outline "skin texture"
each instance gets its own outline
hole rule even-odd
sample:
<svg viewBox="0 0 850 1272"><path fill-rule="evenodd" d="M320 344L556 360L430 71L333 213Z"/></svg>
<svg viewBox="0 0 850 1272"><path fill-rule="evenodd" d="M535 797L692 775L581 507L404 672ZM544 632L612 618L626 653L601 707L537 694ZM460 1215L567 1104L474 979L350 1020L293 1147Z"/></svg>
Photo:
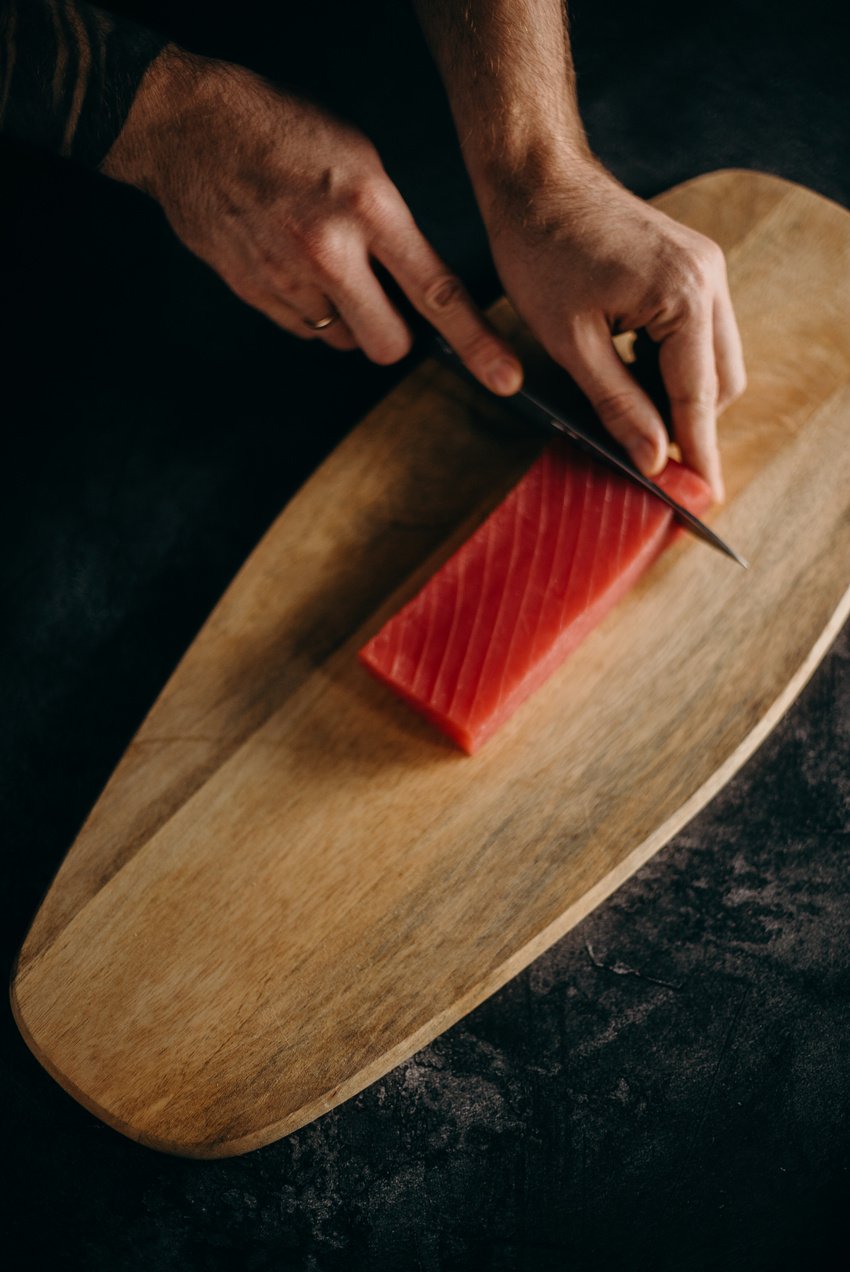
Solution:
<svg viewBox="0 0 850 1272"><path fill-rule="evenodd" d="M511 349L490 329L463 288L421 234L401 196L385 172L375 148L362 133L313 104L278 89L243 67L189 55L169 45L149 68L124 127L102 168L107 174L142 188L158 200L176 233L191 250L213 267L240 297L297 337L321 339L338 350L360 348L376 363L392 363L404 356L412 345L410 330L377 277L375 264L386 270L412 305L440 331L477 376L497 392L514 392L521 381L521 367ZM336 323L316 333L307 323L337 313Z"/></svg>
<svg viewBox="0 0 850 1272"><path fill-rule="evenodd" d="M287 331L344 350L359 347L376 363L395 363L412 347L409 326L381 280L387 274L404 298L442 334L477 378L499 394L517 391L523 371L515 354L488 325L458 281L425 240L370 141L357 129L242 67L189 54L77 0L0 0L0 128L90 163L157 198L176 234L240 296ZM602 420L646 474L655 475L667 461L668 439L660 415L617 357L611 335L638 329L660 345L659 365L670 400L674 434L685 462L707 479L717 500L723 493L715 417L745 387L744 363L721 253L710 240L678 225L625 190L590 153L578 111L565 11L560 0L413 0L449 96L465 158L505 291L542 345L578 381ZM332 319L320 332L309 324Z"/></svg>
<svg viewBox="0 0 850 1272"><path fill-rule="evenodd" d="M715 418L746 387L743 357L721 250L707 238L681 226L626 191L590 153L578 111L565 12L560 0L415 0L449 96L465 158L489 234L494 259L508 296L546 350L570 372L593 404L601 420L648 476L663 469L669 442L659 414L616 356L611 337L621 331L642 330L659 345L660 368L670 400L674 433L685 462L707 479L717 500L724 497Z"/></svg>
<svg viewBox="0 0 850 1272"><path fill-rule="evenodd" d="M640 469L652 476L666 463L668 440L660 415L618 357L610 337L620 331L643 330L659 345L659 366L670 402L673 430L685 463L706 478L717 501L724 497L716 428L717 413L742 392L745 380L740 340L730 299L723 253L711 240L671 220L626 191L601 169L589 164L577 182L575 172L554 182L530 215L502 208L489 222L493 255L507 293L551 356L571 373L610 432L627 448Z"/></svg>

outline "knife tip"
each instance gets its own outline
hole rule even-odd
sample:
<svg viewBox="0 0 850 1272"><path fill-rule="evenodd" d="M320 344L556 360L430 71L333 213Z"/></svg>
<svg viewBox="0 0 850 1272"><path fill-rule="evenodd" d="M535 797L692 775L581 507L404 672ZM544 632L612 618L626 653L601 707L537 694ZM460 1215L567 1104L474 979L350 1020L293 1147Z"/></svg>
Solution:
<svg viewBox="0 0 850 1272"><path fill-rule="evenodd" d="M750 567L750 562L726 544L727 551L731 558L739 564L743 569L748 570Z"/></svg>

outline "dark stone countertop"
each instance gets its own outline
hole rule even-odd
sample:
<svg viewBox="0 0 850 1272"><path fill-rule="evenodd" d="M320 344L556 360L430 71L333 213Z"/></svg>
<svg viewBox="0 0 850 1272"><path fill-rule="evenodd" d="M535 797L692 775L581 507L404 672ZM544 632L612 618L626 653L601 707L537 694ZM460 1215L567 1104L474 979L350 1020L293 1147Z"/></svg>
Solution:
<svg viewBox="0 0 850 1272"><path fill-rule="evenodd" d="M285 1140L242 1158L206 1164L161 1156L127 1141L82 1110L39 1068L5 1013L5 1244L19 1267L162 1272L287 1269L547 1272L551 1269L758 1270L843 1268L850 1106L848 894L850 639L846 628L800 698L758 753L702 814L604 905L463 1022L356 1098ZM110 183L5 145L2 152L4 460L0 773L5 869L3 933L9 965L49 879L142 717L229 579L292 491L400 373L294 344L244 307L174 241L152 204ZM843 5L816 0L803 7L722 0L702 13L678 4L572 4L583 109L595 149L627 184L646 196L697 173L724 166L757 167L802 182L850 207L850 82L846 73L848 23ZM310 22L337 35L312 74L377 136L388 165L431 238L485 300L496 288L438 87L402 6L325 5L273 18L255 3L231 32L191 3L146 6L169 31L271 71L267 25L296 23L289 45L319 48Z"/></svg>

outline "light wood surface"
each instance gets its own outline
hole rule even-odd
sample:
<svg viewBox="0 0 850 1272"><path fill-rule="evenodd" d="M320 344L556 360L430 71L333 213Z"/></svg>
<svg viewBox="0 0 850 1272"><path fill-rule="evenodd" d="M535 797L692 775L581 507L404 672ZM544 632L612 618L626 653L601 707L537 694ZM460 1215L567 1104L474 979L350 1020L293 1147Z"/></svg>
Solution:
<svg viewBox="0 0 850 1272"><path fill-rule="evenodd" d="M816 666L850 607L850 347L845 311L850 277L850 216L837 206L774 177L730 171L699 178L660 197L660 207L717 238L726 251L751 386L721 422L728 500L712 524L753 563L748 574L689 537L681 540L540 692L473 759L460 754L364 672L354 653L510 486L532 458L537 445L507 429L498 409L430 363L417 370L349 436L290 504L243 568L156 703L67 857L21 951L11 990L16 1019L32 1051L67 1090L118 1130L156 1148L202 1158L241 1153L286 1134L357 1092L462 1016L576 923L669 839L729 778L773 726ZM510 331L514 320L503 305L498 320Z"/></svg>

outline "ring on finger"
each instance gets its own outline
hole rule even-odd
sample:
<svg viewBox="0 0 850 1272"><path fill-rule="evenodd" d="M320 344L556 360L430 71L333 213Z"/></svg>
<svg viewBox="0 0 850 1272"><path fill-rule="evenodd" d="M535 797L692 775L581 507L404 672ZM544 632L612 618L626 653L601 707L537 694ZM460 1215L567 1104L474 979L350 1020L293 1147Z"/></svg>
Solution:
<svg viewBox="0 0 850 1272"><path fill-rule="evenodd" d="M329 314L317 320L314 320L307 317L302 317L302 322L312 330L317 331L325 330L338 321L339 315L334 309Z"/></svg>

